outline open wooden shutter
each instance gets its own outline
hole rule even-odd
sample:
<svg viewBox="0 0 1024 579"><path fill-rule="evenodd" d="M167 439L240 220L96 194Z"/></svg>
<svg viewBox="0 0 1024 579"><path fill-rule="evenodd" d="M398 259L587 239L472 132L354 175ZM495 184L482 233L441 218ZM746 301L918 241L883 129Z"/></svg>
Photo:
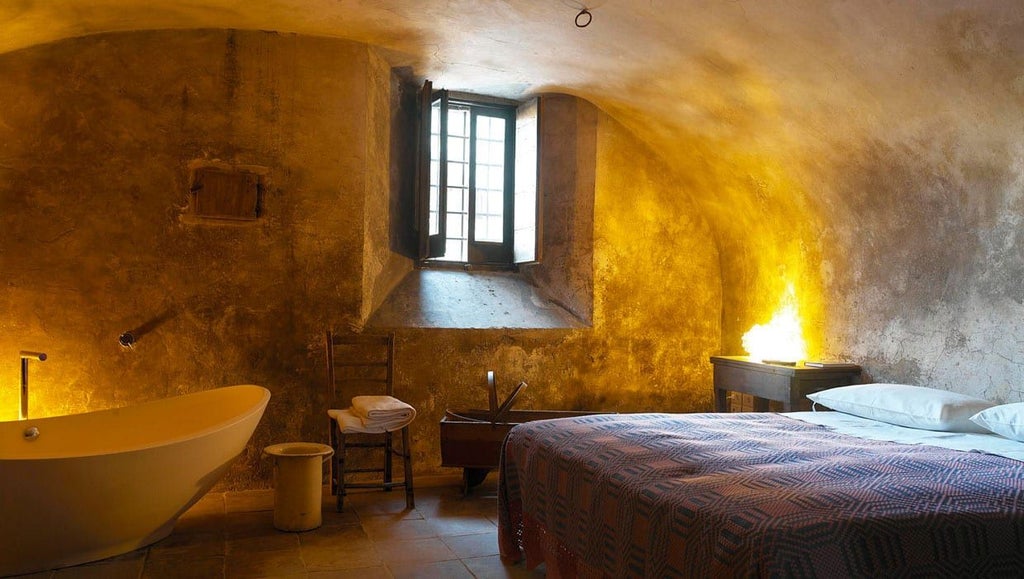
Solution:
<svg viewBox="0 0 1024 579"><path fill-rule="evenodd" d="M421 89L420 100L417 182L417 226L419 233L419 259L442 257L445 253L447 148L447 91L432 91L432 82L426 81Z"/></svg>
<svg viewBox="0 0 1024 579"><path fill-rule="evenodd" d="M515 171L513 251L513 261L518 264L539 262L541 257L541 205L540 190L540 112L539 99L535 98L519 106L516 111L515 136Z"/></svg>
<svg viewBox="0 0 1024 579"><path fill-rule="evenodd" d="M424 259L428 257L429 253L428 230L429 224L430 169L431 165L431 101L432 85L431 81L426 80L420 92L417 134L416 189L415 203L416 229L418 233L418 259Z"/></svg>
<svg viewBox="0 0 1024 579"><path fill-rule="evenodd" d="M433 93L431 103L431 122L437 121L437 129L430 134L431 152L431 163L428 214L432 213L436 216L429 223L429 258L435 258L445 256L446 244L448 164L448 91L443 90Z"/></svg>

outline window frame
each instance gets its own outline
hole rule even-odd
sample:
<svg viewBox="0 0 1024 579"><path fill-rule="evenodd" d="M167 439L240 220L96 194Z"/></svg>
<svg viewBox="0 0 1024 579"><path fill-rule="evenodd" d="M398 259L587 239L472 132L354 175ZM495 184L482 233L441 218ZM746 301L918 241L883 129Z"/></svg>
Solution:
<svg viewBox="0 0 1024 579"><path fill-rule="evenodd" d="M533 254L524 259L518 259L516 221L517 202L516 173L522 163L516 158L517 128L522 103L478 95L434 89L428 80L423 87L420 98L419 149L417 173L417 222L419 233L419 263L421 267L483 266L514 269L517 265L538 262L540 245L539 230L540 200L536 185L540 179L534 179L533 203L536 219L530 233L533 238ZM478 121L480 117L500 118L504 121L502 213L502 242L478 240L477 232L478 160ZM464 232L466 253L463 260L445 258L448 236L449 184L449 111L456 107L469 110L468 171L466 178L466 228ZM436 231L431 233L431 214L436 205L431 200L432 161L437 163ZM432 116L434 107L439 107L437 135L432 132ZM438 156L434 157L431 150L432 140L437 137ZM539 122L535 125L533 138L539 140ZM532 168L537 172L538 159L533 159ZM534 115L539 109L532 100Z"/></svg>

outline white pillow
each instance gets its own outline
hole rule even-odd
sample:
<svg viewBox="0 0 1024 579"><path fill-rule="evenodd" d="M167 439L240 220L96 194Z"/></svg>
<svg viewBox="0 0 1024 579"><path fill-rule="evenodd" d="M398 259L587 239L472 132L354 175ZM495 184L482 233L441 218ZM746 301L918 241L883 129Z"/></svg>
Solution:
<svg viewBox="0 0 1024 579"><path fill-rule="evenodd" d="M909 385L877 383L839 387L807 395L810 400L836 411L907 427L937 431L964 432L977 432L982 433L987 431L970 421L972 416L987 408L994 406L992 402L953 392Z"/></svg>
<svg viewBox="0 0 1024 579"><path fill-rule="evenodd" d="M1013 403L990 407L977 413L970 418L971 421L992 432L1001 436L1015 440L1024 442L1024 403Z"/></svg>

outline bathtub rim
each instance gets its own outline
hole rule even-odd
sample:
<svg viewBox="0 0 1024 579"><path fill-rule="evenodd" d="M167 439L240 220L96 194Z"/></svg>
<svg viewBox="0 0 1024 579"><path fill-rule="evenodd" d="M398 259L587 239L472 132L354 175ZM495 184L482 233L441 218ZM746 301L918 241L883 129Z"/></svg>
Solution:
<svg viewBox="0 0 1024 579"><path fill-rule="evenodd" d="M271 392L266 387L254 384L237 384L167 397L140 403L79 413L31 418L24 420L0 421L0 427L9 424L23 424L25 428L36 426L43 430L44 423L86 415L101 415L105 413L113 413L129 409L165 404L169 401L180 398L210 396L215 392L219 395L226 390L241 389L250 390L255 389L262 390L260 398L244 411L226 418L205 428L189 431L179 436L175 436L144 444L122 446L103 452L83 452L79 453L69 452L58 454L49 453L37 456L0 456L0 464L7 462L34 461L48 461L72 459L131 453L161 447L204 436L233 426L249 418L255 413L263 413L271 397Z"/></svg>

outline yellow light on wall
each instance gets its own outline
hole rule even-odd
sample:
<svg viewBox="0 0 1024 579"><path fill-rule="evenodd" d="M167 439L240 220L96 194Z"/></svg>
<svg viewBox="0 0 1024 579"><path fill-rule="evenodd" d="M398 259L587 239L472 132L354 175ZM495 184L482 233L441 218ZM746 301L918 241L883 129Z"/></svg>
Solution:
<svg viewBox="0 0 1024 579"><path fill-rule="evenodd" d="M742 344L745 350L752 359L763 361L796 362L807 358L806 345L803 335L794 286L789 284L778 309L768 323L763 325L755 324L742 338Z"/></svg>

